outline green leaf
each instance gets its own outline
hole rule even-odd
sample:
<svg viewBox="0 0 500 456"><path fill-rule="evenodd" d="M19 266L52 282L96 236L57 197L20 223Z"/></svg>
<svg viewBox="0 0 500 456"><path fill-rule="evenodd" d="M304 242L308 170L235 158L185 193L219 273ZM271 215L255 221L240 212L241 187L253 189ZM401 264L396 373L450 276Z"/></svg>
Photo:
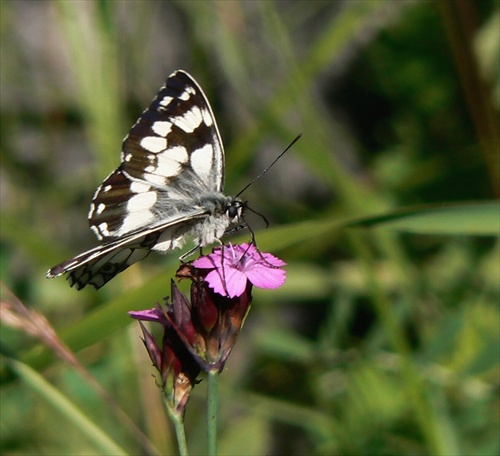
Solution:
<svg viewBox="0 0 500 456"><path fill-rule="evenodd" d="M408 208L382 215L360 219L347 223L343 227L369 227L386 228L394 230L425 234L453 235L496 236L500 234L500 207L498 201L488 201L484 202L455 204L445 204L422 206L414 208Z"/></svg>

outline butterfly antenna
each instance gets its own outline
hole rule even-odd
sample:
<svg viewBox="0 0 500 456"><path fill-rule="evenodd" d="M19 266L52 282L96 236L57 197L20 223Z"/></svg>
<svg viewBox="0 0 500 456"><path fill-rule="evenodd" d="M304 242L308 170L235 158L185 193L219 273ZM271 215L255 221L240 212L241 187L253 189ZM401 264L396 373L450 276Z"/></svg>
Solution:
<svg viewBox="0 0 500 456"><path fill-rule="evenodd" d="M302 134L302 132L297 135L297 136L288 146L288 147L275 158L270 165L269 165L259 174L240 191L236 196L236 198L238 197L256 181L266 173L284 154L301 138Z"/></svg>

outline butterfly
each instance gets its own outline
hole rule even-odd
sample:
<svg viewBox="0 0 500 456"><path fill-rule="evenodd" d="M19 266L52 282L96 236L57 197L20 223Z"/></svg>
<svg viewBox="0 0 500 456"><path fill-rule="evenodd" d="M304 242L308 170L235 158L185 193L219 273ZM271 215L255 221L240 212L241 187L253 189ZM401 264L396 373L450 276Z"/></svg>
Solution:
<svg viewBox="0 0 500 456"><path fill-rule="evenodd" d="M183 70L178 70L170 75L148 108L143 112L123 141L120 166L108 176L94 194L88 216L90 227L102 244L53 267L47 273L48 279L68 273L69 285L81 289L90 284L97 290L118 274L155 251L165 253L183 246L190 236L199 248L219 241L224 234L243 225L243 215L246 204L238 198L224 195L224 149L212 110L205 94L193 77Z"/></svg>

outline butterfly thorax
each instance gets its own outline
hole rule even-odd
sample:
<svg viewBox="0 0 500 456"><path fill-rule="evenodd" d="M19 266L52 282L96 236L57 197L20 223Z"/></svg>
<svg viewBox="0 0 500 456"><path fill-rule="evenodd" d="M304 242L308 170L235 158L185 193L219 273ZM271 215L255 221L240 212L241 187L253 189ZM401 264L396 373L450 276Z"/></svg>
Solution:
<svg viewBox="0 0 500 456"><path fill-rule="evenodd" d="M214 192L202 196L196 200L198 204L206 210L205 214L207 214L203 219L194 225L190 233L195 236L195 241L201 246L208 245L220 240L226 231L241 224L244 210L244 203L238 199L219 192Z"/></svg>

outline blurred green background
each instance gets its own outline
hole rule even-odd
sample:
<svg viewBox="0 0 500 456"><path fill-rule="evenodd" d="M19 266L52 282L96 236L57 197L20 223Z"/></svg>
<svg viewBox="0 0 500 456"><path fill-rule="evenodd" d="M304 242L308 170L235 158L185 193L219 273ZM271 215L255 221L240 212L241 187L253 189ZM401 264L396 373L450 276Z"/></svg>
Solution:
<svg viewBox="0 0 500 456"><path fill-rule="evenodd" d="M121 140L172 70L184 68L200 82L212 104L226 148L226 194L236 194L302 131L303 137L284 158L244 194L252 208L267 215L272 225L265 231L259 218L250 220L260 247L286 260L289 280L280 290L254 293L253 308L220 380L220 454L265 455L499 455L499 261L498 234L500 67L500 17L498 1L370 1L171 1L1 1L1 187L2 371L0 440L2 454L115 454L113 442L128 454L176 454L176 446L136 324L125 312L148 308L168 294L178 255L154 256L127 270L100 291L70 289L64 279L45 280L47 268L97 244L85 221L93 191L118 164ZM32 316L20 315L19 302L43 314L109 396L104 395L82 372L57 358L33 333L49 334ZM195 389L185 414L188 443L192 455L205 453L205 379ZM354 220L383 214L366 228L344 226Z"/></svg>

